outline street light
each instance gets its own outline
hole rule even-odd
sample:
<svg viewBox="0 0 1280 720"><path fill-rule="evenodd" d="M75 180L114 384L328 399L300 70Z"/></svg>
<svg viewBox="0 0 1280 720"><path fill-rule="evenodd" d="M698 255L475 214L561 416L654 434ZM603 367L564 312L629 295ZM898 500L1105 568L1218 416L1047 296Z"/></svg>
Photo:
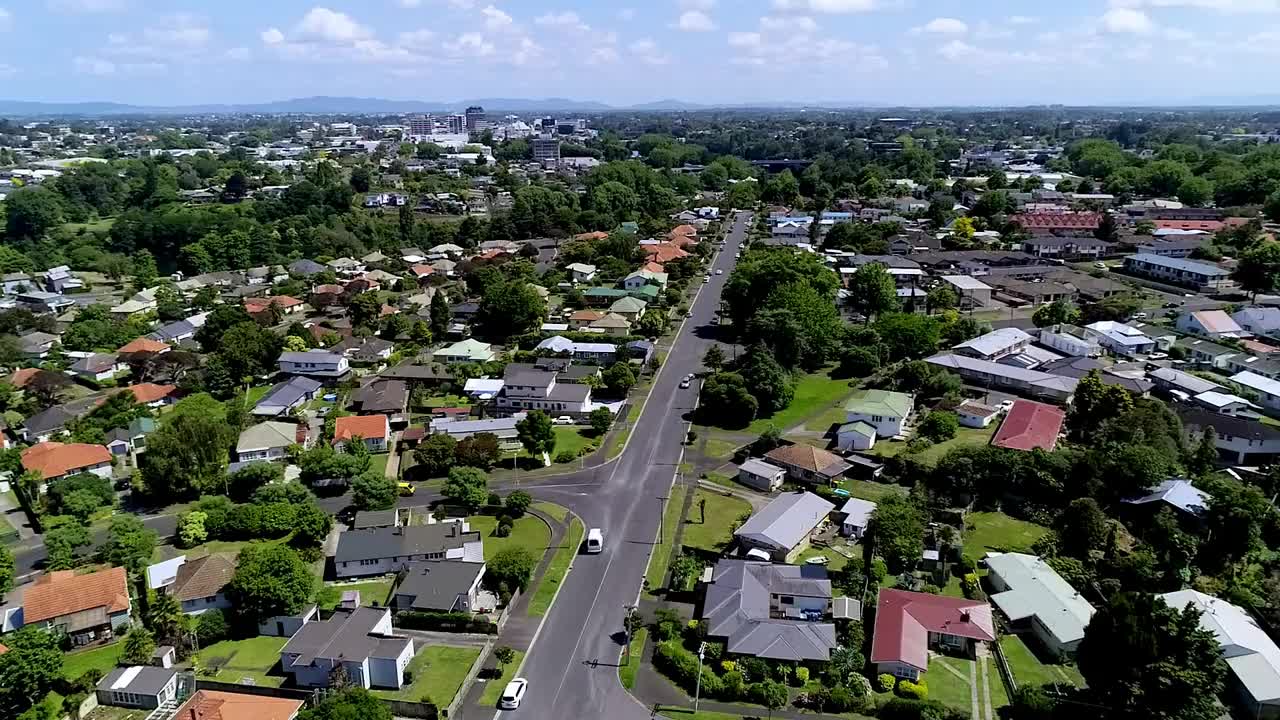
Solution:
<svg viewBox="0 0 1280 720"><path fill-rule="evenodd" d="M693 708L695 713L697 713L700 699L700 689L701 673L705 652L706 643L704 640L700 645L698 655L699 664L695 692L695 700Z"/></svg>

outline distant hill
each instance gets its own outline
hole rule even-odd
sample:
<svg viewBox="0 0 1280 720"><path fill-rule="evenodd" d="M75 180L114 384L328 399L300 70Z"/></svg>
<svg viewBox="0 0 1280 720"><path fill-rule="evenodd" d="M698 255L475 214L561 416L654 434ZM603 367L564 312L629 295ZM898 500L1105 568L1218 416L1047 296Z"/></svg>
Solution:
<svg viewBox="0 0 1280 720"><path fill-rule="evenodd" d="M603 103L559 98L535 99L481 98L451 102L327 96L314 96L261 103L205 104L174 106L148 106L106 102L44 102L0 100L0 114L29 116L52 115L75 115L96 116L142 114L180 114L199 115L225 113L230 114L378 114L441 112L462 112L467 106L480 105L490 112L538 113L607 111L615 108Z"/></svg>

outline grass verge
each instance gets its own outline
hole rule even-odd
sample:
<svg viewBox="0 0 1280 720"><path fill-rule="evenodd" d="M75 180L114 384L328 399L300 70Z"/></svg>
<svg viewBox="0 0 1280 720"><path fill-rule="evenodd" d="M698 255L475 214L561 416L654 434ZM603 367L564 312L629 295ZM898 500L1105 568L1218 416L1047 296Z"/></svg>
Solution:
<svg viewBox="0 0 1280 720"><path fill-rule="evenodd" d="M535 617L540 617L546 614L559 587L568 571L569 567L581 544L585 530L581 521L576 516L571 520L565 544L558 548L542 579L534 590L529 606L528 615Z"/></svg>
<svg viewBox="0 0 1280 720"><path fill-rule="evenodd" d="M516 650L512 662L503 667L503 671L500 677L487 680L485 689L480 698L479 703L481 707L489 707L496 706L507 683L514 678L516 671L523 659L525 653Z"/></svg>
<svg viewBox="0 0 1280 720"><path fill-rule="evenodd" d="M631 690L635 682L635 678L641 662L647 637L647 629L641 628L636 632L631 641L626 664L619 667L619 678L626 689Z"/></svg>
<svg viewBox="0 0 1280 720"><path fill-rule="evenodd" d="M653 593L661 586L674 548L674 540L677 532L687 490L683 485L677 483L673 486L665 508L662 524L662 533L657 545L651 554L646 572L646 595L654 597Z"/></svg>
<svg viewBox="0 0 1280 720"><path fill-rule="evenodd" d="M536 517L527 514L514 522L510 535L504 538L494 537L493 533L497 525L497 517L485 515L469 517L467 521L472 531L479 532L483 538L485 560L489 561L502 550L515 547L525 548L540 560L545 552L551 540L551 533L546 523Z"/></svg>

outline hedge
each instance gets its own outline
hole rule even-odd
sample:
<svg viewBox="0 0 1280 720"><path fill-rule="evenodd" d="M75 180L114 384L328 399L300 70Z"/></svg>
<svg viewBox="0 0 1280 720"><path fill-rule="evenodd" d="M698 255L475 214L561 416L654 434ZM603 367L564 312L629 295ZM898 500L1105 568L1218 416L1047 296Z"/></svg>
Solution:
<svg viewBox="0 0 1280 720"><path fill-rule="evenodd" d="M403 611L396 614L396 625L402 628L427 631L460 632L491 634L497 634L498 628L496 623L486 618L474 616L467 613L427 611Z"/></svg>

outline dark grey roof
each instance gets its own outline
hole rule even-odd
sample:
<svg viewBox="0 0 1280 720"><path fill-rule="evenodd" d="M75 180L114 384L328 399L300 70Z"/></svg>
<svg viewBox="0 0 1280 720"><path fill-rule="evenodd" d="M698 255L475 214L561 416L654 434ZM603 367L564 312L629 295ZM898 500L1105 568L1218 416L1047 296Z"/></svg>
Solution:
<svg viewBox="0 0 1280 720"><path fill-rule="evenodd" d="M93 353L87 357L81 358L71 365L70 369L76 372L84 372L95 373L104 372L113 369L116 364L118 359L116 353Z"/></svg>
<svg viewBox="0 0 1280 720"><path fill-rule="evenodd" d="M432 380L452 380L453 376L444 364L426 365L416 365L409 361L400 365L383 370L380 374L381 377L423 381Z"/></svg>
<svg viewBox="0 0 1280 720"><path fill-rule="evenodd" d="M539 369L532 365L523 363L511 363L506 366L504 373L504 380L507 385L513 385L543 387L550 385L556 376L556 372Z"/></svg>
<svg viewBox="0 0 1280 720"><path fill-rule="evenodd" d="M320 273L326 269L324 265L308 259L302 259L291 263L288 267L288 273L308 276Z"/></svg>
<svg viewBox="0 0 1280 720"><path fill-rule="evenodd" d="M462 533L458 523L439 523L432 525L378 528L362 530L355 530L341 533L335 555L335 562L350 562L362 560L415 555L461 548L468 542L481 541L479 532Z"/></svg>
<svg viewBox="0 0 1280 720"><path fill-rule="evenodd" d="M362 353L372 355L390 349L394 349L394 343L380 338L372 337L349 337L331 347L331 351L343 353Z"/></svg>
<svg viewBox="0 0 1280 720"><path fill-rule="evenodd" d="M149 696L156 696L167 686L177 673L177 669L146 666L132 666L128 667L118 667L105 676L97 685L97 691L117 691Z"/></svg>
<svg viewBox="0 0 1280 720"><path fill-rule="evenodd" d="M180 320L163 326L147 336L150 339L166 342L171 342L176 340L181 337L188 336L194 333L196 329L188 320Z"/></svg>
<svg viewBox="0 0 1280 720"><path fill-rule="evenodd" d="M1137 394L1146 394L1154 386L1150 381L1132 378L1116 374L1107 370L1105 365L1093 358L1081 357L1067 357L1045 363L1035 369L1050 374L1079 379L1084 377L1094 369L1098 369L1103 383L1107 385L1117 385Z"/></svg>
<svg viewBox="0 0 1280 720"><path fill-rule="evenodd" d="M1228 435L1240 439L1264 441L1280 441L1280 429L1245 417L1225 415L1211 411L1182 404L1172 404L1172 408L1182 421L1185 431L1200 432L1209 427L1213 427L1219 436Z"/></svg>
<svg viewBox="0 0 1280 720"><path fill-rule="evenodd" d="M792 492L777 496L763 508L754 514L734 533L737 537L750 539L761 544L767 544L782 550L787 550L796 546L823 521L827 518L835 506L830 502L812 493L806 492Z"/></svg>
<svg viewBox="0 0 1280 720"><path fill-rule="evenodd" d="M394 509L382 511L362 511L357 513L354 519L353 525L355 529L366 529L387 527L391 527L396 525L398 511Z"/></svg>
<svg viewBox="0 0 1280 720"><path fill-rule="evenodd" d="M708 636L726 638L728 652L764 658L791 661L826 661L837 644L833 623L770 618L770 594L774 593L831 598L831 586L824 568L813 566L772 565L768 563L726 559L718 562L714 569L711 583L707 588L702 618L708 622Z"/></svg>
<svg viewBox="0 0 1280 720"><path fill-rule="evenodd" d="M549 401L572 403L581 403L587 400L591 392L590 385L564 382L556 384L547 395L546 399Z"/></svg>
<svg viewBox="0 0 1280 720"><path fill-rule="evenodd" d="M260 414L257 408L286 407L292 406L308 395L318 392L323 385L314 379L296 376L276 384L261 399L255 407L254 413Z"/></svg>
<svg viewBox="0 0 1280 720"><path fill-rule="evenodd" d="M458 596L467 593L484 570L484 564L453 561L416 562L409 565L400 583L393 592L398 609L431 610L450 611L456 606ZM404 603L399 602L404 596Z"/></svg>
<svg viewBox="0 0 1280 720"><path fill-rule="evenodd" d="M59 406L55 406L27 418L23 426L30 434L42 434L49 431L61 429L79 416L66 410Z"/></svg>
<svg viewBox="0 0 1280 720"><path fill-rule="evenodd" d="M596 365L571 365L559 373L558 380L570 382L580 381L596 375L600 372L600 367Z"/></svg>
<svg viewBox="0 0 1280 720"><path fill-rule="evenodd" d="M355 392L353 399L360 407L360 412L392 412L405 410L409 395L408 385L405 380L393 379L385 379L369 383Z"/></svg>
<svg viewBox="0 0 1280 720"><path fill-rule="evenodd" d="M319 658L331 660L361 661L370 657L396 657L405 644L412 642L409 638L378 635L371 634L373 629L390 610L384 608L362 608L339 610L328 620L305 623L290 639L281 650L282 654L298 654L294 664L309 665Z"/></svg>

